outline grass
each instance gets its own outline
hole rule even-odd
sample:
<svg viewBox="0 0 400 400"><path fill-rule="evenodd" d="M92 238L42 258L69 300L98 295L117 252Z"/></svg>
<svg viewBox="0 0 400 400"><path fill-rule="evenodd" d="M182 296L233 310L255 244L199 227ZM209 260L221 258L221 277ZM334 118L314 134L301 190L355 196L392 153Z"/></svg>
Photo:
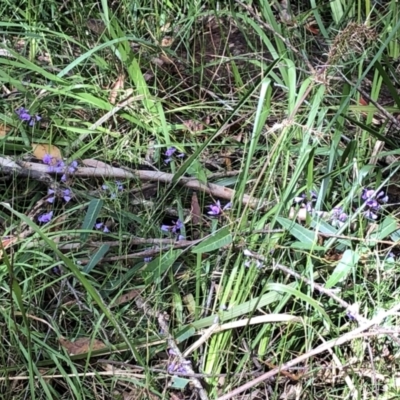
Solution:
<svg viewBox="0 0 400 400"><path fill-rule="evenodd" d="M2 236L0 314L0 392L4 399L74 399L249 398L364 398L389 399L398 396L398 245L398 105L399 5L394 0L382 4L354 1L300 2L284 10L281 3L259 2L171 2L154 0L89 3L33 0L19 3L5 2L0 7L4 40L0 50L2 172L0 210ZM46 152L55 158L58 150L64 162L57 173L42 160ZM20 120L21 106L35 119ZM66 202L65 189L72 191L72 199ZM42 221L52 211L52 219Z"/></svg>

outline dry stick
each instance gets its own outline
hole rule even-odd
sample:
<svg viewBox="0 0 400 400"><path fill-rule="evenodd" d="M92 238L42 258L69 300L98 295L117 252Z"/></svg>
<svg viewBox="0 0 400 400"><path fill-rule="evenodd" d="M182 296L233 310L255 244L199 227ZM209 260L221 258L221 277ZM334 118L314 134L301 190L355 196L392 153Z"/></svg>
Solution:
<svg viewBox="0 0 400 400"><path fill-rule="evenodd" d="M398 304L389 310L376 316L376 317L359 327L335 339L331 340L300 356L295 358L279 367L272 370L262 375L226 394L218 398L217 400L227 400L232 398L262 382L278 374L283 370L287 370L304 361L327 350L345 343L360 336L364 332L375 325L380 325L384 320L386 318L394 314L400 310L400 304ZM382 334L378 330L375 335Z"/></svg>
<svg viewBox="0 0 400 400"><path fill-rule="evenodd" d="M177 345L173 337L169 332L169 327L162 313L156 312L149 307L141 296L137 296L135 300L136 304L138 308L143 310L144 312L157 318L160 326L162 330L167 338L168 345L170 349L172 349L174 353L178 358L180 364L185 364L186 368L190 374L194 374L194 371L191 365L191 362L185 359ZM204 400L208 400L208 396L201 383L194 375L191 380L198 391L200 399Z"/></svg>
<svg viewBox="0 0 400 400"><path fill-rule="evenodd" d="M174 176L174 174L160 172L156 171L138 170L133 170L130 172L121 168L117 168L110 166L103 166L98 168L80 167L74 172L74 176L97 177L101 178L110 177L117 179L139 179L143 181L154 181L168 183L172 183ZM229 200L234 198L236 193L235 190L212 183L205 184L196 179L183 177L179 179L179 184L191 189L204 192L218 198ZM48 166L43 164L28 162L21 162L20 165L27 170L33 170L42 173L48 173ZM262 206L260 200L251 196L244 194L242 200L243 204L247 204L252 207Z"/></svg>

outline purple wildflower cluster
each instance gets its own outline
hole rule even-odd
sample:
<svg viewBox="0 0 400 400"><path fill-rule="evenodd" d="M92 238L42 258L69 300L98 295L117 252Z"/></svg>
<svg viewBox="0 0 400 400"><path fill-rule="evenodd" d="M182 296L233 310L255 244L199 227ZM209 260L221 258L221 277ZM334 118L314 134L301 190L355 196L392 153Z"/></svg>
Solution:
<svg viewBox="0 0 400 400"><path fill-rule="evenodd" d="M56 159L52 156L49 154L45 154L42 160L44 164L45 164L49 166L48 172L51 173L62 174L61 179L62 183L67 181L67 176L72 174L76 171L78 167L78 163L76 160L72 161L69 165L66 165L63 160L57 159Z"/></svg>
<svg viewBox="0 0 400 400"><path fill-rule="evenodd" d="M29 122L29 126L34 126L35 122L37 122L41 120L42 118L37 114L34 116L31 115L28 110L23 107L20 107L20 108L16 110L16 113L20 119L21 120L25 122Z"/></svg>
<svg viewBox="0 0 400 400"><path fill-rule="evenodd" d="M67 204L72 198L72 193L70 189L63 189L65 190L61 190L61 191L59 194ZM56 194L55 190L51 189L48 189L48 195L52 197L48 197L47 202L52 203L54 203L57 194Z"/></svg>
<svg viewBox="0 0 400 400"><path fill-rule="evenodd" d="M169 349L168 352L169 355L174 357L174 361L168 364L168 365L167 369L168 373L178 372L176 373L188 374L191 372L190 363L190 361L184 360L182 362L178 362L176 359L177 354L176 353L173 349Z"/></svg>
<svg viewBox="0 0 400 400"><path fill-rule="evenodd" d="M368 188L364 188L362 192L361 198L366 203L365 208L363 214L367 219L372 219L374 220L378 218L378 214L384 203L385 205L388 201L388 196L382 191L376 193L376 191Z"/></svg>
<svg viewBox="0 0 400 400"><path fill-rule="evenodd" d="M330 220L333 227L340 227L345 223L348 218L348 215L344 212L343 208L338 206L338 207L333 208L333 209L330 215Z"/></svg>
<svg viewBox="0 0 400 400"><path fill-rule="evenodd" d="M101 186L103 191L109 191L110 193L110 197L111 199L115 199L117 196L117 192L124 190L124 188L123 184L119 181L115 181L115 187L116 191L108 185L106 184L104 184Z"/></svg>
<svg viewBox="0 0 400 400"><path fill-rule="evenodd" d="M184 223L178 219L177 221L172 223L172 225L161 225L161 230L165 232L170 232L174 234L178 234L178 240L184 240L185 238L184 236L180 234L180 230L184 227ZM179 230L179 235L178 233Z"/></svg>
<svg viewBox="0 0 400 400"><path fill-rule="evenodd" d="M71 190L69 189L64 189L57 191L54 190L49 188L48 191L48 195L47 202L51 204L55 202L56 198L59 197L61 198L67 203L71 200L73 195ZM49 212L42 214L38 217L38 221L41 223L46 223L50 222L53 217L53 211L49 211Z"/></svg>
<svg viewBox="0 0 400 400"><path fill-rule="evenodd" d="M173 157L177 150L175 147L169 147L164 154L167 158L165 159L165 163L169 163L172 161ZM185 157L185 155L184 153L180 153L176 155L176 157L181 158Z"/></svg>
<svg viewBox="0 0 400 400"><path fill-rule="evenodd" d="M388 202L388 196L383 191L377 192L375 190L368 188L364 188L362 192L361 199L366 204L362 215L369 220L376 220L383 205ZM308 196L304 193L297 197L295 197L293 201L301 206L301 207L306 209L308 213L314 212L318 215L324 215L324 212L314 211L314 204L317 198L317 194L313 191ZM341 227L347 220L349 216L345 212L342 207L339 206L332 209L329 214L329 219L334 227Z"/></svg>

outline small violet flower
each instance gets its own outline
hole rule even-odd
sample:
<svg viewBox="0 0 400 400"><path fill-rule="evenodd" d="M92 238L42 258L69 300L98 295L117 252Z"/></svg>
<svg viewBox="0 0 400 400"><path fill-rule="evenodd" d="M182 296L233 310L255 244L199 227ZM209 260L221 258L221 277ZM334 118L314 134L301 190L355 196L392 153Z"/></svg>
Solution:
<svg viewBox="0 0 400 400"><path fill-rule="evenodd" d="M172 156L176 153L177 149L174 147L170 147L165 151L164 155L168 158L165 159L165 163L168 163L172 161ZM182 158L186 156L185 155L184 153L181 153L177 155L178 158Z"/></svg>
<svg viewBox="0 0 400 400"><path fill-rule="evenodd" d="M29 122L29 126L34 126L34 124L42 119L39 115L31 116L28 110L23 107L20 107L20 108L16 110L16 113L20 119L21 120L25 122Z"/></svg>
<svg viewBox="0 0 400 400"><path fill-rule="evenodd" d="M38 217L38 221L42 223L46 223L50 222L53 216L53 211L50 211L50 212L43 214L42 215Z"/></svg>
<svg viewBox="0 0 400 400"><path fill-rule="evenodd" d="M332 221L332 226L336 227L340 227L344 225L345 221L348 219L348 215L344 212L342 207L334 207L332 211L330 217L331 223Z"/></svg>
<svg viewBox="0 0 400 400"><path fill-rule="evenodd" d="M62 191L62 196L65 202L69 202L71 199L72 198L71 195L72 194L70 190L68 189L66 189Z"/></svg>
<svg viewBox="0 0 400 400"><path fill-rule="evenodd" d="M47 201L47 202L52 203L54 203L55 199L55 191L51 189L48 189L48 195L53 195L53 196L48 198Z"/></svg>
<svg viewBox="0 0 400 400"><path fill-rule="evenodd" d="M106 225L102 222L100 222L95 224L95 229L98 230L103 230L104 233L109 233L110 231Z"/></svg>
<svg viewBox="0 0 400 400"><path fill-rule="evenodd" d="M183 222L178 219L178 220L171 225L161 225L161 230L165 232L171 232L175 234L179 230L183 228L184 226Z"/></svg>
<svg viewBox="0 0 400 400"><path fill-rule="evenodd" d="M227 203L222 209L219 199L216 203L209 206L207 206L211 209L208 212L209 215L217 216L221 214L224 211L231 208L232 207L231 202Z"/></svg>
<svg viewBox="0 0 400 400"><path fill-rule="evenodd" d="M142 260L146 263L148 263L154 258L152 257L146 257Z"/></svg>
<svg viewBox="0 0 400 400"><path fill-rule="evenodd" d="M46 154L44 155L42 160L44 164L49 165L51 164L53 158L50 154Z"/></svg>
<svg viewBox="0 0 400 400"><path fill-rule="evenodd" d="M119 181L115 181L116 186L118 191L122 191L124 188L121 182Z"/></svg>
<svg viewBox="0 0 400 400"><path fill-rule="evenodd" d="M313 203L315 203L318 197L316 192L314 191L310 191L309 197L304 193L303 193L299 196L294 198L294 202L301 205L303 207L310 213L313 209Z"/></svg>
<svg viewBox="0 0 400 400"><path fill-rule="evenodd" d="M378 214L380 210L382 205L388 202L388 196L381 190L378 194L374 189L364 188L362 192L361 198L365 203L365 210L363 214L365 218L375 220L378 218Z"/></svg>

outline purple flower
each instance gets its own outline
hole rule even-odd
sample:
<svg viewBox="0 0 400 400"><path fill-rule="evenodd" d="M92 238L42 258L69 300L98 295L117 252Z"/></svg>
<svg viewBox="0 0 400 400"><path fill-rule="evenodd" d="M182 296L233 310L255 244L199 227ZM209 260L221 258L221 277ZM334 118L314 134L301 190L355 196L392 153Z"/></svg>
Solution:
<svg viewBox="0 0 400 400"><path fill-rule="evenodd" d="M178 219L174 224L173 222L173 226L171 228L171 232L173 233L177 233L177 231L181 229L184 225L183 222Z"/></svg>
<svg viewBox="0 0 400 400"><path fill-rule="evenodd" d="M78 166L78 162L75 160L71 162L68 167L68 173L73 174L76 170Z"/></svg>
<svg viewBox="0 0 400 400"><path fill-rule="evenodd" d="M50 165L52 161L53 157L49 154L46 154L44 155L42 160L44 164Z"/></svg>
<svg viewBox="0 0 400 400"><path fill-rule="evenodd" d="M336 207L332 210L331 219L333 221L346 222L348 215L344 212L342 207Z"/></svg>
<svg viewBox="0 0 400 400"><path fill-rule="evenodd" d="M62 182L66 182L67 180L67 175L65 174L63 174L60 179L61 179Z"/></svg>
<svg viewBox="0 0 400 400"><path fill-rule="evenodd" d="M38 115L34 116L36 117L31 117L31 119L29 123L29 126L34 126L35 122L37 122L41 120L42 118Z"/></svg>
<svg viewBox="0 0 400 400"><path fill-rule="evenodd" d="M70 190L68 189L66 189L62 191L62 196L65 202L69 202L71 199L72 198L71 195L72 194Z"/></svg>
<svg viewBox="0 0 400 400"><path fill-rule="evenodd" d="M310 190L308 198L305 193L303 193L299 196L294 198L293 201L298 204L300 204L302 208L303 207L310 213L313 209L313 203L315 203L318 197L316 192L315 191L311 191Z"/></svg>
<svg viewBox="0 0 400 400"><path fill-rule="evenodd" d="M50 211L50 212L43 214L42 215L38 217L38 221L42 223L46 223L50 222L53 216L53 211Z"/></svg>
<svg viewBox="0 0 400 400"><path fill-rule="evenodd" d="M169 232L171 227L167 225L161 225L161 230L167 232Z"/></svg>
<svg viewBox="0 0 400 400"><path fill-rule="evenodd" d="M124 188L121 182L119 181L115 181L116 186L118 191L122 191Z"/></svg>
<svg viewBox="0 0 400 400"><path fill-rule="evenodd" d="M170 147L165 151L164 155L168 158L165 159L165 163L168 163L172 161L172 156L176 153L177 149L174 147ZM184 153L181 153L177 155L178 158L182 158L186 156L185 155Z"/></svg>
<svg viewBox="0 0 400 400"><path fill-rule="evenodd" d="M185 240L185 236L181 235L178 235L178 240L177 238L178 241Z"/></svg>
<svg viewBox="0 0 400 400"><path fill-rule="evenodd" d="M208 212L209 215L217 216L221 214L224 211L231 208L231 202L229 202L222 208L219 199L216 203L208 206L211 209Z"/></svg>
<svg viewBox="0 0 400 400"><path fill-rule="evenodd" d="M102 190L108 190L108 185L104 184L100 187L102 187Z"/></svg>
<svg viewBox="0 0 400 400"><path fill-rule="evenodd" d="M379 217L378 216L372 209L369 209L365 211L364 210L363 214L365 218L375 220Z"/></svg>
<svg viewBox="0 0 400 400"><path fill-rule="evenodd" d="M176 232L184 227L184 223L178 219L178 220L171 225L161 225L161 230L167 232L178 233Z"/></svg>
<svg viewBox="0 0 400 400"><path fill-rule="evenodd" d="M109 233L110 231L106 225L102 222L98 223L95 224L95 229L98 230L103 230L104 233Z"/></svg>
<svg viewBox="0 0 400 400"><path fill-rule="evenodd" d="M175 147L171 147L167 149L165 153L166 156L169 157L170 157L176 152L176 148Z"/></svg>
<svg viewBox="0 0 400 400"><path fill-rule="evenodd" d="M382 204L388 203L388 196L381 190L378 194L372 189L364 188L362 192L361 198L365 203L365 210L363 214L365 218L375 220L378 218L378 214Z"/></svg>
<svg viewBox="0 0 400 400"><path fill-rule="evenodd" d="M55 191L51 189L48 189L48 195L53 195L53 196L48 198L47 201L47 202L52 203L54 203L55 199Z"/></svg>
<svg viewBox="0 0 400 400"><path fill-rule="evenodd" d="M21 120L25 122L29 122L29 126L33 126L35 123L36 122L41 120L41 118L39 115L33 116L30 115L28 110L23 107L17 109L16 112L18 116Z"/></svg>
<svg viewBox="0 0 400 400"><path fill-rule="evenodd" d="M17 108L16 112L19 118L23 121L30 121L31 117L28 110L23 107L22 107L18 109Z"/></svg>
<svg viewBox="0 0 400 400"><path fill-rule="evenodd" d="M49 170L49 172L60 173L62 173L64 171L65 165L63 161L61 160L57 160L55 165L50 165Z"/></svg>
<svg viewBox="0 0 400 400"><path fill-rule="evenodd" d="M146 257L142 260L146 263L148 263L154 258L152 257Z"/></svg>

